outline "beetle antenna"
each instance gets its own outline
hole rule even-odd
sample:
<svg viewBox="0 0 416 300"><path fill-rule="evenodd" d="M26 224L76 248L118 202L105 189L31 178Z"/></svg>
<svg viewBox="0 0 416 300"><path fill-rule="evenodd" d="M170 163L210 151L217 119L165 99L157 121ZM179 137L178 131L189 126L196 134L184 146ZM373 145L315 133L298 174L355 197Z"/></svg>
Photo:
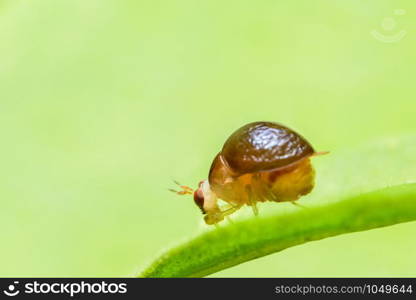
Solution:
<svg viewBox="0 0 416 300"><path fill-rule="evenodd" d="M179 195L188 195L186 194L192 195L194 192L195 191L191 188L187 186L182 185L178 182L174 180L174 183L180 187L182 189L178 191L173 189L167 189L170 191Z"/></svg>

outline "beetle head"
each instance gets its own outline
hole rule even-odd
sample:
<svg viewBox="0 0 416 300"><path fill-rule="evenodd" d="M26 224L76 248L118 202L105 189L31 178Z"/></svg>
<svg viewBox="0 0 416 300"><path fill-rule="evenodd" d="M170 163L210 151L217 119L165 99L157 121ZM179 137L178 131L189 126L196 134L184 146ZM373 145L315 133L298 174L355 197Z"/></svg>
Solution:
<svg viewBox="0 0 416 300"><path fill-rule="evenodd" d="M198 189L194 191L194 201L196 205L200 208L203 214L206 214L206 212L204 209L204 198L205 200L203 189L203 182L202 180L199 184Z"/></svg>

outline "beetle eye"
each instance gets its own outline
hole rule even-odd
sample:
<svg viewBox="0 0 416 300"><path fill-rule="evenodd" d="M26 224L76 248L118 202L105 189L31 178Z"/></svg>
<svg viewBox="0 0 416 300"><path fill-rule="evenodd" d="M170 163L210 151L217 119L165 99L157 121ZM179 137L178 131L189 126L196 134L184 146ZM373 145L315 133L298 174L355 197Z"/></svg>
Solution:
<svg viewBox="0 0 416 300"><path fill-rule="evenodd" d="M201 189L197 189L194 193L194 201L196 205L200 208L203 214L207 214L206 213L203 207L204 205L204 197L203 193Z"/></svg>

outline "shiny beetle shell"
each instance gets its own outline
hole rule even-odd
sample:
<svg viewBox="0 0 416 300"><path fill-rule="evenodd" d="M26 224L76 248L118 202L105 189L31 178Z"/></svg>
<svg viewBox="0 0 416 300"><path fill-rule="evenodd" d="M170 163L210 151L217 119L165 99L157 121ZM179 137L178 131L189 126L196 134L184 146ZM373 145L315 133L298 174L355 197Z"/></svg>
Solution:
<svg viewBox="0 0 416 300"><path fill-rule="evenodd" d="M314 154L314 149L304 138L292 130L280 124L271 122L254 122L241 127L232 134L225 143L220 154L233 172L239 175L281 168L289 165Z"/></svg>
<svg viewBox="0 0 416 300"><path fill-rule="evenodd" d="M195 203L202 211L206 224L216 224L245 205L250 206L253 210L254 214L258 214L257 203L269 201L274 202L294 202L301 197L311 192L314 186L315 171L309 158L327 153L323 152L316 153L311 145L304 138L294 131L280 124L272 122L254 122L237 129L226 141L222 149L213 160L209 173L208 179L200 182L196 190L180 185L181 191L170 190L180 195L193 194ZM219 204L219 199L227 203L223 206Z"/></svg>

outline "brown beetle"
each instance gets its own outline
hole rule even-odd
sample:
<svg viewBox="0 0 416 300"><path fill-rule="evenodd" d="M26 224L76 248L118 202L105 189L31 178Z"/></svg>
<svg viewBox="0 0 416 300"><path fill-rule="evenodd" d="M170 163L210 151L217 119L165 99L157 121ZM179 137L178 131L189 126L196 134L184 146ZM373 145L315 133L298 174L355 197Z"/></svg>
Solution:
<svg viewBox="0 0 416 300"><path fill-rule="evenodd" d="M208 179L200 182L198 189L194 191L186 186L181 186L182 191L171 190L179 195L194 194L194 201L205 215L204 219L207 224L216 224L245 204L252 207L254 214L258 214L256 202L274 201L275 202L294 201L303 195L310 193L314 186L315 172L311 164L310 157L327 153L327 152L316 153L312 146L301 136L292 130L280 124L272 122L254 122L241 127L232 134L225 143L221 151L215 158L211 166ZM218 204L218 199L228 202L228 206L222 208Z"/></svg>

